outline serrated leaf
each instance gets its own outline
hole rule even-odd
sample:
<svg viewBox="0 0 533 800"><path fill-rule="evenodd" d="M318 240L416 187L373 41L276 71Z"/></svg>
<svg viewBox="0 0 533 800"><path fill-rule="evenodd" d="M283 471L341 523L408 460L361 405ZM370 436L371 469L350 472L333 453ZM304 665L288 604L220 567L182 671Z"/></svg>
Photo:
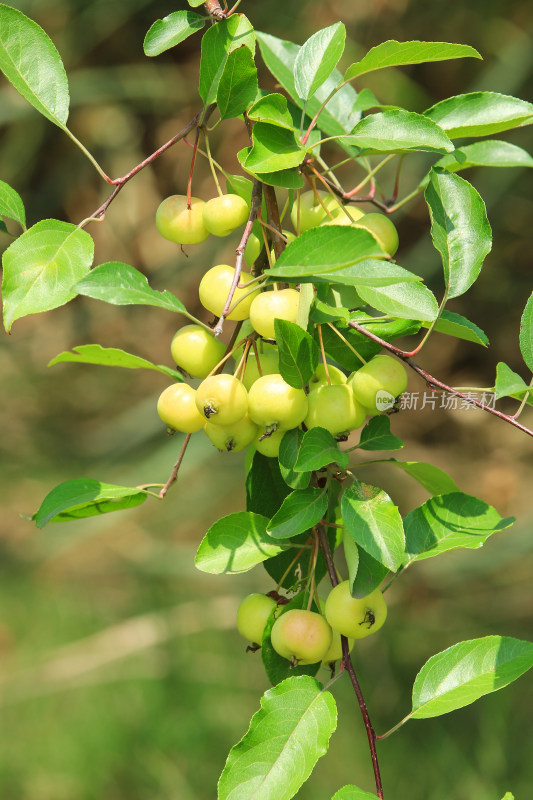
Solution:
<svg viewBox="0 0 533 800"><path fill-rule="evenodd" d="M477 50L467 45L451 43L414 41L401 42L394 40L389 40L374 47L359 61L351 65L345 73L345 80L349 80L355 77L378 69L468 57L481 58Z"/></svg>
<svg viewBox="0 0 533 800"><path fill-rule="evenodd" d="M289 678L266 692L261 701L261 710L255 714L251 721L249 730L244 737L230 752L218 785L218 800L251 800L259 797L263 800L290 800L309 776L318 758L326 753L331 735L336 727L336 706L332 695L322 690L322 685L308 675Z"/></svg>
<svg viewBox="0 0 533 800"><path fill-rule="evenodd" d="M256 97L258 89L257 76L253 55L249 48L244 45L232 51L229 55L220 79L217 94L217 103L222 120L238 116L244 112Z"/></svg>
<svg viewBox="0 0 533 800"><path fill-rule="evenodd" d="M146 500L147 494L137 488L112 485L91 479L76 479L64 482L55 487L45 498L33 518L39 528L45 527L48 523L66 521L94 516L114 511L128 509L141 504Z"/></svg>
<svg viewBox="0 0 533 800"><path fill-rule="evenodd" d="M299 166L305 158L305 149L297 142L293 131L279 126L264 122L259 122L254 125L252 135L253 146L247 150L245 160L240 162L248 170L254 173L268 173Z"/></svg>
<svg viewBox="0 0 533 800"><path fill-rule="evenodd" d="M448 153L454 151L454 146L445 132L436 124L422 115L402 110L390 110L369 115L363 118L355 127L350 135L341 137L340 143L357 147L366 154L379 153L405 153L413 151L423 151L441 153Z"/></svg>
<svg viewBox="0 0 533 800"><path fill-rule="evenodd" d="M326 28L316 31L301 47L296 57L294 65L294 80L296 92L302 100L307 101L327 79L335 68L344 50L346 35L346 29L342 23L338 22Z"/></svg>
<svg viewBox="0 0 533 800"><path fill-rule="evenodd" d="M261 98L249 109L248 114L249 119L255 122L264 122L286 128L290 130L295 130L292 117L288 109L287 99L282 95L278 93L270 93Z"/></svg>
<svg viewBox="0 0 533 800"><path fill-rule="evenodd" d="M358 293L366 303L376 309L392 316L410 320L434 320L438 314L438 304L434 294L422 283L408 283L404 282L385 286L365 286L357 284Z"/></svg>
<svg viewBox="0 0 533 800"><path fill-rule="evenodd" d="M454 492L459 492L459 488L453 479L444 471L432 464L424 462L417 462L413 461L403 462L391 459L385 463L391 463L398 467L411 476L431 494L436 495L446 494Z"/></svg>
<svg viewBox="0 0 533 800"><path fill-rule="evenodd" d="M472 342L487 347L489 343L488 337L476 324L459 314L443 309L438 319L433 328L434 331L449 335L459 339ZM423 323L423 327L430 327L424 323Z"/></svg>
<svg viewBox="0 0 533 800"><path fill-rule="evenodd" d="M116 305L146 305L153 306L189 316L185 307L169 290L157 291L149 287L147 277L132 266L119 262L108 262L93 269L90 274L75 286L76 291L82 295Z"/></svg>
<svg viewBox="0 0 533 800"><path fill-rule="evenodd" d="M255 452L251 466L246 479L246 505L247 511L263 515L270 519L280 507L284 498L291 492L283 478L277 460Z"/></svg>
<svg viewBox="0 0 533 800"><path fill-rule="evenodd" d="M197 31L203 28L208 19L196 13L186 10L174 12L161 19L155 21L146 34L143 45L145 55L152 57L156 56L179 44Z"/></svg>
<svg viewBox="0 0 533 800"><path fill-rule="evenodd" d="M290 661L279 655L271 645L271 632L273 624L280 615L294 609L306 609L308 600L308 591L303 591L291 599L288 604L276 607L271 614L266 624L261 645L261 657L268 679L275 686L282 681L293 676L304 675L314 676L321 666L320 662L307 665L292 665ZM293 559L295 551L291 550L289 556Z"/></svg>
<svg viewBox="0 0 533 800"><path fill-rule="evenodd" d="M24 230L26 226L25 208L21 197L13 188L3 181L0 180L0 215L8 219L13 220L19 223Z"/></svg>
<svg viewBox="0 0 533 800"><path fill-rule="evenodd" d="M245 572L269 558L278 554L284 548L267 534L268 518L251 512L238 512L223 517L213 524L206 534L199 547L195 559L195 565L200 571L212 574L237 574Z"/></svg>
<svg viewBox="0 0 533 800"><path fill-rule="evenodd" d="M443 156L434 166L454 173L466 169L481 166L506 168L504 167L524 167L529 168L533 167L533 157L522 148L505 141L495 140L484 140L457 149L453 154ZM418 187L423 188L429 183L430 173L428 173L420 183Z"/></svg>
<svg viewBox="0 0 533 800"><path fill-rule="evenodd" d="M429 208L431 219L431 234L434 246L441 255L448 298L453 298L464 294L476 280L481 270L485 258L492 248L492 232L487 216L484 202L472 185L459 176L439 169L434 169L430 177L430 181L425 193L425 198Z"/></svg>
<svg viewBox="0 0 533 800"><path fill-rule="evenodd" d="M234 50L244 45L253 53L255 52L255 35L253 27L247 18L242 13L235 13L230 17L217 23L207 30L202 39L200 68L199 91L201 97L206 105L215 102L221 77L230 53Z"/></svg>
<svg viewBox="0 0 533 800"><path fill-rule="evenodd" d="M334 796L331 800L379 800L376 794L364 791L353 785L348 785L341 788Z"/></svg>
<svg viewBox="0 0 533 800"><path fill-rule="evenodd" d="M433 497L407 515L404 520L406 544L405 564L433 557L457 548L479 549L491 535L507 528L514 523L514 518L502 518L494 508L478 498L458 492Z"/></svg>
<svg viewBox="0 0 533 800"><path fill-rule="evenodd" d="M311 472L295 471L294 467L298 459L299 450L304 437L304 432L300 429L293 429L285 433L280 444L279 454L278 458L281 473L286 483L293 489L304 489L308 487L311 477Z"/></svg>
<svg viewBox="0 0 533 800"><path fill-rule="evenodd" d="M390 570L395 571L402 565L404 558L405 539L401 517L397 508L387 494L378 487L372 486L357 481L344 492L341 503L342 515L345 527L356 543L371 556Z"/></svg>
<svg viewBox="0 0 533 800"><path fill-rule="evenodd" d="M509 637L495 636L489 636L482 638L461 642L430 658L418 673L413 686L413 709L409 716L416 719L430 718L447 713L470 704L483 696L506 686L521 676L533 666L533 643Z"/></svg>
<svg viewBox="0 0 533 800"><path fill-rule="evenodd" d="M75 297L77 293L76 284L89 270L93 260L94 244L90 235L72 224L55 220L43 220L33 226L14 241L3 254L2 260L4 271L2 285L5 329L9 332L14 321L27 315L51 310L63 305Z"/></svg>
<svg viewBox="0 0 533 800"><path fill-rule="evenodd" d="M267 531L275 539L286 539L309 530L323 518L328 508L328 499L325 490L311 488L296 490L285 498L279 510L268 523Z"/></svg>
<svg viewBox="0 0 533 800"><path fill-rule="evenodd" d="M291 386L298 389L303 389L310 379L318 365L319 355L318 346L310 335L295 323L275 318L274 326L279 355L279 365L280 373L285 381Z"/></svg>
<svg viewBox="0 0 533 800"><path fill-rule="evenodd" d="M522 356L527 367L533 372L533 291L527 302L521 318L519 339Z"/></svg>
<svg viewBox="0 0 533 800"><path fill-rule="evenodd" d="M533 122L533 104L517 98L495 92L475 92L451 97L436 104L423 113L434 121L445 130L450 138L486 136L519 127Z"/></svg>
<svg viewBox="0 0 533 800"><path fill-rule="evenodd" d="M67 76L60 56L53 42L39 25L16 9L0 3L0 69L15 89L35 108L44 116L65 131L69 110L69 90Z"/></svg>
<svg viewBox="0 0 533 800"><path fill-rule="evenodd" d="M496 399L503 397L512 397L518 395L522 398L525 392L529 391L533 394L533 388L528 386L525 381L504 362L498 362L496 370L496 381L494 391Z"/></svg>
<svg viewBox="0 0 533 800"><path fill-rule="evenodd" d="M347 468L349 461L349 455L341 450L337 442L330 432L321 427L316 427L306 432L303 437L296 462L294 468L294 472L308 472L318 470L330 464L337 464L342 468Z"/></svg>
<svg viewBox="0 0 533 800"><path fill-rule="evenodd" d="M366 426L362 429L358 448L371 451L382 450L395 450L402 449L404 444L401 439L390 432L390 419L386 416L377 416L370 419Z"/></svg>
<svg viewBox="0 0 533 800"><path fill-rule="evenodd" d="M177 371L162 365L155 364L143 358L126 352L117 348L107 348L97 344L80 345L73 348L74 352L66 351L59 354L48 363L49 367L59 363L73 362L131 369L147 369L159 371L178 381L184 381L183 376Z"/></svg>
<svg viewBox="0 0 533 800"><path fill-rule="evenodd" d="M377 588L380 586L389 571L387 567L379 561L372 557L367 551L360 547L357 573L351 586L351 593L353 597L358 598L366 597Z"/></svg>

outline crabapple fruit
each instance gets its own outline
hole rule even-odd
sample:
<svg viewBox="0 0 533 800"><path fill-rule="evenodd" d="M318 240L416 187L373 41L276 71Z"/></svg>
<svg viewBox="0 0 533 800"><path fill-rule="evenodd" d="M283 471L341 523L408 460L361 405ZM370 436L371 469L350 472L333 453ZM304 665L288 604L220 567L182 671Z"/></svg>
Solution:
<svg viewBox="0 0 533 800"><path fill-rule="evenodd" d="M244 417L248 408L248 396L245 388L239 380L231 375L223 373L207 377L200 385L196 391L196 405L199 412L206 420L216 425L232 425Z"/></svg>
<svg viewBox="0 0 533 800"><path fill-rule="evenodd" d="M299 201L299 212L298 209L298 201L294 202L291 212L291 221L295 230L302 233L321 224L325 220L330 218L328 211L334 219L338 210L344 216L337 200L328 193L323 191L309 191L301 194Z"/></svg>
<svg viewBox="0 0 533 800"><path fill-rule="evenodd" d="M324 364L319 364L309 381L308 387L310 393L328 384L328 380L325 369ZM332 385L346 384L347 378L343 372L335 366L328 364L328 371L330 380Z"/></svg>
<svg viewBox="0 0 533 800"><path fill-rule="evenodd" d="M193 433L201 429L205 424L205 420L199 412L196 403L196 391L186 383L175 383L165 389L159 397L157 405L157 412L162 421L171 429L186 433Z"/></svg>
<svg viewBox="0 0 533 800"><path fill-rule="evenodd" d="M397 230L391 219L383 214L377 213L370 213L355 222L355 227L366 229L371 233L386 253L393 257L399 247L399 240Z"/></svg>
<svg viewBox="0 0 533 800"><path fill-rule="evenodd" d="M308 400L304 391L293 387L286 383L280 374L263 375L251 386L248 398L249 414L252 420L259 426L268 430L274 430L281 428L286 430L297 427L305 419L308 409Z"/></svg>
<svg viewBox="0 0 533 800"><path fill-rule="evenodd" d="M212 334L200 325L192 324L180 328L173 337L171 344L171 354L176 364L192 376L198 378L205 378L221 360L225 353L225 345Z"/></svg>
<svg viewBox="0 0 533 800"><path fill-rule="evenodd" d="M284 658L295 661L302 665L311 664L321 661L330 648L332 639L332 631L329 625L321 615L315 612L297 609L290 609L278 617L271 630L271 642L275 651Z"/></svg>
<svg viewBox="0 0 533 800"><path fill-rule="evenodd" d="M252 593L244 598L241 602L237 611L237 631L247 640L256 644L261 644L265 626L272 611L276 605L276 601L272 598L266 595L258 593Z"/></svg>
<svg viewBox="0 0 533 800"><path fill-rule="evenodd" d="M374 357L353 374L349 380L348 384L352 389L357 401L372 414L378 413L393 405L394 399L403 393L408 385L407 372L400 362L389 356L382 354ZM384 393L384 397L380 398L379 393Z"/></svg>
<svg viewBox="0 0 533 800"><path fill-rule="evenodd" d="M387 607L382 592L377 588L367 596L362 598L355 598L351 596L349 580L340 583L331 590L326 601L325 614L327 620L333 630L349 638L358 639L364 638L376 632L381 628L387 617Z"/></svg>
<svg viewBox="0 0 533 800"><path fill-rule="evenodd" d="M323 663L327 665L343 658L343 654L341 638L341 635L338 631L332 630L332 640L330 648L322 660ZM353 648L355 640L351 638L348 639L349 651L350 653Z"/></svg>
<svg viewBox="0 0 533 800"><path fill-rule="evenodd" d="M235 269L228 265L219 265L212 268L202 277L199 287L199 294L201 305L215 315L220 317L226 303L235 274ZM236 288L232 302L235 307L226 318L233 321L241 321L248 318L251 304L254 298L258 296L260 289L252 292L244 286L244 288ZM252 280L252 275L242 270L240 277L240 284L245 284Z"/></svg>
<svg viewBox="0 0 533 800"><path fill-rule="evenodd" d="M365 411L355 398L351 388L343 383L339 385L327 385L315 390L308 395L308 413L304 421L308 429L319 427L325 428L334 436L339 436L354 430L362 425L366 416Z"/></svg>
<svg viewBox="0 0 533 800"><path fill-rule="evenodd" d="M258 452L265 456L270 457L277 458L279 454L280 445L284 435L287 431L283 429L279 429L265 436L265 431L261 429L255 440L255 447Z"/></svg>
<svg viewBox="0 0 533 800"><path fill-rule="evenodd" d="M277 348L266 343L263 344L264 351L259 353L259 366L253 347L249 353L247 363L242 377L242 381L246 389L249 391L252 385L257 379L263 375L274 374L279 373L279 356ZM260 375L259 368L262 370Z"/></svg>
<svg viewBox="0 0 533 800"><path fill-rule="evenodd" d="M209 231L204 224L203 217L204 201L198 198L191 197L191 208L187 208L187 197L183 195L172 195L163 200L156 211L156 226L162 236L170 241L180 244L196 244L204 241L209 235Z"/></svg>
<svg viewBox="0 0 533 800"><path fill-rule="evenodd" d="M241 196L234 194L227 194L213 198L205 203L203 210L203 223L208 231L214 235L220 237L225 237L247 221L249 214L249 207L247 202Z"/></svg>
<svg viewBox="0 0 533 800"><path fill-rule="evenodd" d="M300 295L297 290L288 288L276 291L263 291L254 299L250 307L250 320L255 331L267 339L275 339L274 319L281 319L295 323L297 318Z"/></svg>
<svg viewBox="0 0 533 800"><path fill-rule="evenodd" d="M209 421L204 425L204 431L212 443L221 451L234 452L238 452L244 449L254 440L258 433L258 428L246 415L236 422L228 425L215 424Z"/></svg>

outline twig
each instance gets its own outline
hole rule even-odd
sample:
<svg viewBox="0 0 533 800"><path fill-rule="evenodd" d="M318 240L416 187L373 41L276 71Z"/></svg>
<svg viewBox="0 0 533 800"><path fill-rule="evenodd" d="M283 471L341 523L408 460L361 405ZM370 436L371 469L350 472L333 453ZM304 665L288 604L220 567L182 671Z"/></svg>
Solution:
<svg viewBox="0 0 533 800"><path fill-rule="evenodd" d="M176 480L177 480L179 471L185 455L186 450L190 441L192 434L188 434L185 439L179 456L177 461L167 482L161 490L158 496L162 499L165 497L169 489Z"/></svg>

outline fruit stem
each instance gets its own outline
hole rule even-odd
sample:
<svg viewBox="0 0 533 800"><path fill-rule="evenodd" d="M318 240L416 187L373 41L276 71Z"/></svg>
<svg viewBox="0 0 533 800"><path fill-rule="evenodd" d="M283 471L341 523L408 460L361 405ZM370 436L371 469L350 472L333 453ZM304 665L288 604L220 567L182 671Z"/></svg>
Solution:
<svg viewBox="0 0 533 800"><path fill-rule="evenodd" d="M333 191L331 187L328 183L318 171L315 167L311 167L312 171L325 187L330 194L337 202L338 206L349 219L352 223L355 221L349 212L345 204L341 203L339 198L337 194ZM333 221L333 218L328 210L328 213Z"/></svg>
<svg viewBox="0 0 533 800"><path fill-rule="evenodd" d="M344 193L344 197L350 198L358 194L363 187L387 164L391 162L396 156L396 154L391 154L386 157L380 162L374 168L370 170L362 181L353 189L348 192Z"/></svg>
<svg viewBox="0 0 533 800"><path fill-rule="evenodd" d="M237 350L243 345L247 342L247 338L244 338L231 348L211 371L207 377L217 374L220 369L225 363L233 354Z"/></svg>
<svg viewBox="0 0 533 800"><path fill-rule="evenodd" d="M325 373L329 386L331 386L331 379L327 362L323 340L322 331L322 325L317 323L317 327L321 351Z"/></svg>
<svg viewBox="0 0 533 800"><path fill-rule="evenodd" d="M319 548L319 541L316 529L313 529L313 548L311 556L310 566L307 587L309 594L307 605L307 611L310 611L316 591L316 583L315 574Z"/></svg>
<svg viewBox="0 0 533 800"><path fill-rule="evenodd" d="M283 574L276 588L276 590L278 593L283 586L283 583L286 578L305 550L308 546L307 542L309 542L311 538L310 536L305 545L300 549L287 568Z"/></svg>
<svg viewBox="0 0 533 800"><path fill-rule="evenodd" d="M218 195L222 197L224 193L221 188L219 183L210 149L209 138L206 130L204 128L204 135L206 151L210 167L215 184L217 189Z"/></svg>
<svg viewBox="0 0 533 800"><path fill-rule="evenodd" d="M192 434L188 434L185 439L177 461L168 480L159 493L159 498L164 499L169 489L176 481L188 446L191 439Z"/></svg>
<svg viewBox="0 0 533 800"><path fill-rule="evenodd" d="M252 342L247 338L242 356L233 375L242 381L244 375L239 376L241 369L243 374L246 367L249 352Z"/></svg>

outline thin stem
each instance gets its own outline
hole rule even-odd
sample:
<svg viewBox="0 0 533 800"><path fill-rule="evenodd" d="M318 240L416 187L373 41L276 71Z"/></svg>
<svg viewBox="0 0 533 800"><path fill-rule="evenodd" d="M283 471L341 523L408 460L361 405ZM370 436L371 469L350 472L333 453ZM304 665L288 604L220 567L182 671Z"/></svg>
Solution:
<svg viewBox="0 0 533 800"><path fill-rule="evenodd" d="M530 391L526 392L522 401L518 409L513 416L514 419L517 419L522 412L526 405L530 395ZM529 384L529 388L533 386L533 376Z"/></svg>
<svg viewBox="0 0 533 800"><path fill-rule="evenodd" d="M313 548L311 556L310 569L310 574L308 586L309 588L309 595L307 609L309 612L311 609L316 589L316 584L315 573L319 549L320 549L319 541L315 528L313 531Z"/></svg>
<svg viewBox="0 0 533 800"><path fill-rule="evenodd" d="M393 213L405 205L420 194L424 189L420 187L418 187L407 195L404 198L388 208L388 213L392 214Z"/></svg>
<svg viewBox="0 0 533 800"><path fill-rule="evenodd" d="M275 233L273 240L274 255L277 260L285 248L286 242L285 238L282 233L280 217L275 191L273 187L265 184L264 187L264 192L267 210L268 223L274 229Z"/></svg>
<svg viewBox="0 0 533 800"><path fill-rule="evenodd" d="M208 135L204 129L204 134L206 150L207 155L211 171L217 190L219 196L223 196L223 193L219 183L218 178L213 160L211 154Z"/></svg>
<svg viewBox="0 0 533 800"><path fill-rule="evenodd" d="M249 352L252 342L248 339L245 344L242 357L241 358L234 373L234 376L242 381L242 376L239 378L240 372L245 370Z"/></svg>
<svg viewBox="0 0 533 800"><path fill-rule="evenodd" d="M200 132L200 128L198 127L196 128L195 141L193 147L193 152L192 156L187 189L187 209L190 210L191 208L192 192L192 185L193 175L198 149L199 140Z"/></svg>
<svg viewBox="0 0 533 800"><path fill-rule="evenodd" d="M289 565L283 574L276 588L276 591L279 592L282 587L284 581L307 547L307 542L298 552ZM309 539L306 541L309 542Z"/></svg>
<svg viewBox="0 0 533 800"><path fill-rule="evenodd" d="M114 183L105 172L96 160L88 150L66 126L63 130L67 135L77 146L84 154L93 165L102 178L108 183Z"/></svg>
<svg viewBox="0 0 533 800"><path fill-rule="evenodd" d="M325 351L322 333L322 328L321 324L318 324L317 327L319 339L320 346L324 368L325 373L327 380L329 386L331 386L331 380L325 352Z"/></svg>
<svg viewBox="0 0 533 800"><path fill-rule="evenodd" d="M446 289L443 298L439 307L438 312L434 320L430 324L426 333L423 337L421 341L413 351L407 352L404 354L409 357L413 357L419 353L433 331L435 326L438 321L447 302L448 298L448 289Z"/></svg>
<svg viewBox="0 0 533 800"><path fill-rule="evenodd" d="M376 740L383 740L387 738L392 734L402 727L410 718L412 714L410 714L405 717L388 731L384 734L375 736Z"/></svg>
<svg viewBox="0 0 533 800"><path fill-rule="evenodd" d="M367 362L358 352L344 336L332 323L327 323L328 327L330 327L345 344L356 356L363 364L366 364Z"/></svg>
<svg viewBox="0 0 533 800"><path fill-rule="evenodd" d="M231 349L227 351L222 359L218 363L210 372L207 377L209 377L219 372L225 363L241 346L246 344L248 338L243 338L245 339L240 340L237 344L233 345Z"/></svg>
<svg viewBox="0 0 533 800"><path fill-rule="evenodd" d="M177 461L168 480L161 490L158 496L163 500L172 484L177 480L179 471L185 455L187 447L188 447L192 434L188 434L185 439L179 456Z"/></svg>
<svg viewBox="0 0 533 800"><path fill-rule="evenodd" d="M310 134L313 129L314 128L321 113L324 109L327 104L333 97L337 90L335 87L330 93L325 100L321 105L312 120L309 126L305 135L301 140L301 144L305 146L308 140ZM302 126L303 124L303 116L302 118Z"/></svg>
<svg viewBox="0 0 533 800"><path fill-rule="evenodd" d="M391 154L383 159L378 165L369 171L364 179L353 189L345 194L345 196L350 197L357 195L364 186L385 166L396 157L396 154Z"/></svg>

